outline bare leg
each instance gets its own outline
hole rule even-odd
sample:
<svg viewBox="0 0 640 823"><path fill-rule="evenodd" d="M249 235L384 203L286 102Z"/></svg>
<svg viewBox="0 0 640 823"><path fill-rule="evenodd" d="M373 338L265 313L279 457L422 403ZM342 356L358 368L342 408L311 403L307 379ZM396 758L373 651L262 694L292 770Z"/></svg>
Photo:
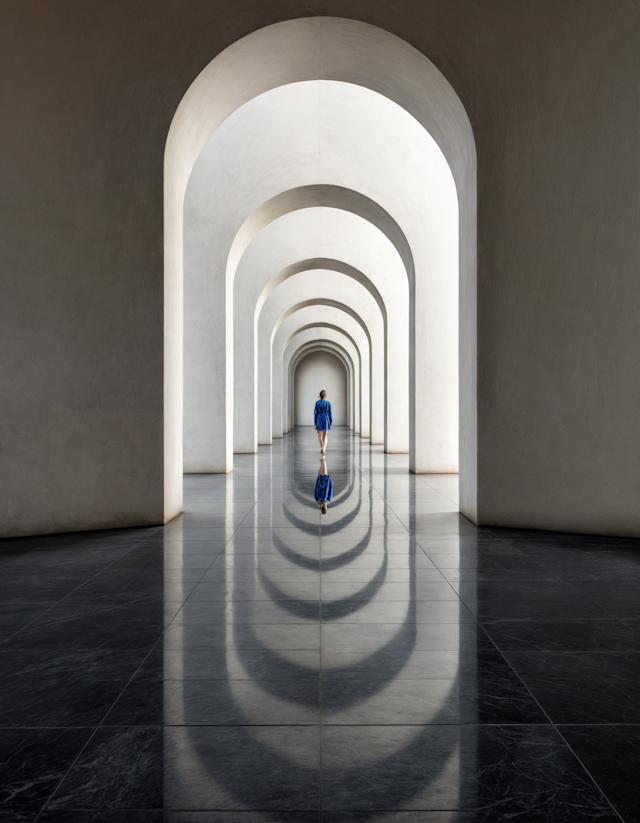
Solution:
<svg viewBox="0 0 640 823"><path fill-rule="evenodd" d="M317 430L317 432L320 448L322 452L323 446L323 440L322 438L323 432L319 430Z"/></svg>
<svg viewBox="0 0 640 823"><path fill-rule="evenodd" d="M321 446L323 454L327 451L326 450L328 433L328 431L326 430L322 432L323 438L322 436Z"/></svg>

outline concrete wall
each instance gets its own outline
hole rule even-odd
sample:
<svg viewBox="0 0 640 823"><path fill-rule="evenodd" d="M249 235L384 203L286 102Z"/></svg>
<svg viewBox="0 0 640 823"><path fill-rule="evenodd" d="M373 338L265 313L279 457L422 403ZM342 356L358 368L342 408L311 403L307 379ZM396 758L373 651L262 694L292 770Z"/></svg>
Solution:
<svg viewBox="0 0 640 823"><path fill-rule="evenodd" d="M165 518L163 474L163 157L168 130L178 104L196 75L224 48L255 29L301 14L348 16L388 29L428 56L452 83L471 120L478 154L478 520L485 523L640 536L640 379L640 277L640 126L637 0L538 0L533 4L506 0L397 0L392 5L359 0L294 0L186 0L182 3L64 0L10 0L0 6L0 192L0 392L0 534L9 535L161 522Z"/></svg>
<svg viewBox="0 0 640 823"><path fill-rule="evenodd" d="M331 401L334 425L343 426L347 424L347 374L343 365L337 357L327 352L315 352L305 356L298 364L295 371L295 420L296 426L304 426L313 425L313 410L321 388L327 392L327 400Z"/></svg>

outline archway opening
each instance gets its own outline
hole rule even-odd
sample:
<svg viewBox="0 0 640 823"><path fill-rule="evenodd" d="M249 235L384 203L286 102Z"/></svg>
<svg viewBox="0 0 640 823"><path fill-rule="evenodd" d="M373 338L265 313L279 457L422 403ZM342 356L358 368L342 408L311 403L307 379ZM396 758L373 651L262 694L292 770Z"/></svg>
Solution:
<svg viewBox="0 0 640 823"><path fill-rule="evenodd" d="M313 350L302 357L296 365L294 375L295 386L294 393L294 418L296 426L308 426L313 424L313 409L321 388L327 392L327 398L332 404L334 411L333 426L346 426L348 422L348 400L349 392L347 371L339 358L328 351Z"/></svg>
<svg viewBox="0 0 640 823"><path fill-rule="evenodd" d="M308 232L277 235L280 221L307 219L319 207L369 225L396 254L408 295L406 315L408 388L405 396L410 467L415 473L458 470L458 370L460 375L460 444L461 510L474 520L476 507L475 315L475 151L468 117L449 83L427 58L391 34L366 24L335 18L306 18L269 26L232 45L210 63L187 91L172 123L166 154L166 307L165 453L167 514L179 508L180 449L181 315L182 262L185 276L185 463L187 471L229 471L233 466L234 430L241 406L249 450L257 448L260 416L268 409L270 436L277 436L273 390L273 344L283 317L288 317L285 270L293 271L306 259L335 259L364 275L380 296L386 278L375 278L362 241L337 255L330 236ZM390 298L380 297L381 332L373 313L364 321L371 343L369 394L382 393L385 449L392 450L390 433L401 427L386 425L404 392L390 390L392 379L403 371L401 358L389 359L396 336L389 330ZM245 339L234 339L234 282L238 278L258 291ZM270 234L275 267L251 267L251 249ZM263 340L269 338L271 365L266 374L257 367ZM330 303L320 280L320 294L308 287L307 306ZM259 328L274 294L282 298L263 332ZM244 352L254 369L234 369L235 352ZM266 379L271 399L260 403L258 372ZM350 275L333 268L344 280L334 291L342 292Z"/></svg>

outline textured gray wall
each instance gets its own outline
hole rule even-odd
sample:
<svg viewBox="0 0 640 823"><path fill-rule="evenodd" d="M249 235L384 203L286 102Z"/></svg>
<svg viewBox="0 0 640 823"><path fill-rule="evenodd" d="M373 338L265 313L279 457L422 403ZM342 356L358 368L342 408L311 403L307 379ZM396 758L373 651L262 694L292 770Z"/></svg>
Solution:
<svg viewBox="0 0 640 823"><path fill-rule="evenodd" d="M452 84L469 113L477 144L479 206L478 335L478 515L481 523L640 535L640 377L640 276L640 67L637 44L640 10L638 0L538 0L533 4L504 0L397 0L392 4L337 0L183 0L179 3L147 0L6 1L0 7L0 257L2 285L0 304L0 534L9 535L160 522L163 517L162 361L163 305L162 190L163 149L173 113L194 77L218 52L248 32L286 18L318 14L352 17L386 29L411 43L433 61Z"/></svg>

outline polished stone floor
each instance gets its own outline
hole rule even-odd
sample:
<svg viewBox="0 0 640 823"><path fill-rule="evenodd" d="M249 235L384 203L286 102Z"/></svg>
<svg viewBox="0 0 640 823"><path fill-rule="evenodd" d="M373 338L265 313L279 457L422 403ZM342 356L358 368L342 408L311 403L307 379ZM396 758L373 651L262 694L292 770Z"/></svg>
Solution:
<svg viewBox="0 0 640 823"><path fill-rule="evenodd" d="M312 498L320 456L313 429L302 428L253 455L237 455L233 474L186 476L185 513L165 527L0 541L0 820L70 823L250 823L254 821L418 823L640 821L640 541L476 527L456 512L456 476L409 476L406 456L388 455L338 428L331 432L327 460L336 495L324 517Z"/></svg>

